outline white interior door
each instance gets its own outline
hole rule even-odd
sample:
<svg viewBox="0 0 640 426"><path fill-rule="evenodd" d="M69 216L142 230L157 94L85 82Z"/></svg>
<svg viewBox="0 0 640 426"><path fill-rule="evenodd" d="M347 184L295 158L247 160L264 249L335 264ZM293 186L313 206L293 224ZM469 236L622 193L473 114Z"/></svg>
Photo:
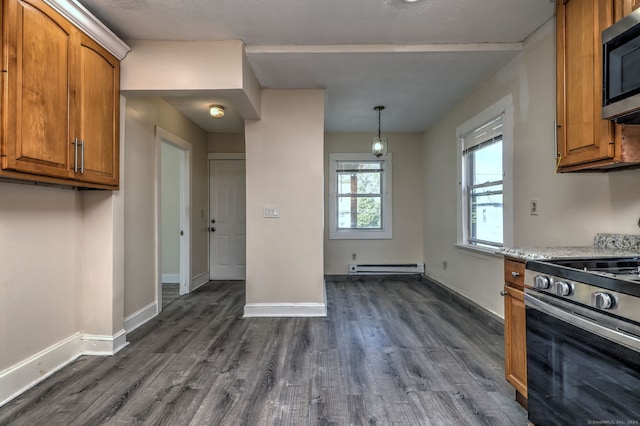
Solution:
<svg viewBox="0 0 640 426"><path fill-rule="evenodd" d="M246 193L245 160L210 160L209 168L210 178L210 216L209 220L210 238L210 280L244 280L246 272Z"/></svg>

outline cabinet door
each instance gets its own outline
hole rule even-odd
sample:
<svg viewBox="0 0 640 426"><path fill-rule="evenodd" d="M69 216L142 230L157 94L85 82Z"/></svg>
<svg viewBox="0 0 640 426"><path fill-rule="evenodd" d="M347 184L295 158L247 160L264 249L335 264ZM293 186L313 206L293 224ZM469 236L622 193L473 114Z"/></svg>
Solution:
<svg viewBox="0 0 640 426"><path fill-rule="evenodd" d="M559 167L569 166L577 164L614 159L616 138L621 138L616 133L616 128L610 121L601 119L602 95L602 60L601 31L613 23L613 0L558 0L557 12L557 107Z"/></svg>
<svg viewBox="0 0 640 426"><path fill-rule="evenodd" d="M75 29L41 0L6 0L4 4L4 48L6 64L5 83L3 90L3 120L6 125L2 131L2 169L65 178L72 176L70 160L72 156L73 138L70 132L68 106L70 102L69 72L74 68L73 41Z"/></svg>
<svg viewBox="0 0 640 426"><path fill-rule="evenodd" d="M615 5L615 14L614 16L616 22L621 19L640 7L640 0L615 0L614 7Z"/></svg>
<svg viewBox="0 0 640 426"><path fill-rule="evenodd" d="M81 34L80 50L78 54L80 63L77 83L79 95L73 113L77 127L77 134L83 145L81 150L80 161L81 170L75 176L76 180L117 186L119 175L119 146L118 141L119 133L119 61L87 36Z"/></svg>
<svg viewBox="0 0 640 426"><path fill-rule="evenodd" d="M507 381L513 385L520 394L527 398L527 376L526 353L526 312L524 302L524 292L509 286L505 286L504 290L505 310L505 373Z"/></svg>

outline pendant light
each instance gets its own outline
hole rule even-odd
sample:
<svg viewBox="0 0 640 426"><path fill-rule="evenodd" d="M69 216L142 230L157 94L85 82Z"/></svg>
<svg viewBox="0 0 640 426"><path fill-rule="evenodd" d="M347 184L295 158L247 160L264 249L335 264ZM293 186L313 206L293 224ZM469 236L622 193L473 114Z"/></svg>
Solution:
<svg viewBox="0 0 640 426"><path fill-rule="evenodd" d="M373 109L378 112L378 135L372 139L372 154L378 158L387 154L387 137L381 137L381 111L385 109L385 106L375 106Z"/></svg>

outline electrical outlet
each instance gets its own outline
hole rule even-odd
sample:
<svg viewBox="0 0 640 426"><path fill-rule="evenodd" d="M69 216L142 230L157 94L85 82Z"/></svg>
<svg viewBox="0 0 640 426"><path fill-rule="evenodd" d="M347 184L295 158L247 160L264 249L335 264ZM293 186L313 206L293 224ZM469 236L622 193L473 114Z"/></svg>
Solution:
<svg viewBox="0 0 640 426"><path fill-rule="evenodd" d="M356 254L355 252L351 254L351 259L352 261L356 261L357 259L357 252Z"/></svg>
<svg viewBox="0 0 640 426"><path fill-rule="evenodd" d="M530 202L530 215L538 215L539 213L539 199L531 199Z"/></svg>

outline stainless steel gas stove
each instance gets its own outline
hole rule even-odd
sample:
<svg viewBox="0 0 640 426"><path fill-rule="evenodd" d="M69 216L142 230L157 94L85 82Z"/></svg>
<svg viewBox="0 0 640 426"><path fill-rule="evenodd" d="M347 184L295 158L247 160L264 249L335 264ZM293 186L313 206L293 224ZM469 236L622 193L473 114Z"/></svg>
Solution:
<svg viewBox="0 0 640 426"><path fill-rule="evenodd" d="M527 330L528 396L529 421L535 425L576 424L640 424L640 258L629 258L537 260L527 262L525 274L525 297Z"/></svg>

